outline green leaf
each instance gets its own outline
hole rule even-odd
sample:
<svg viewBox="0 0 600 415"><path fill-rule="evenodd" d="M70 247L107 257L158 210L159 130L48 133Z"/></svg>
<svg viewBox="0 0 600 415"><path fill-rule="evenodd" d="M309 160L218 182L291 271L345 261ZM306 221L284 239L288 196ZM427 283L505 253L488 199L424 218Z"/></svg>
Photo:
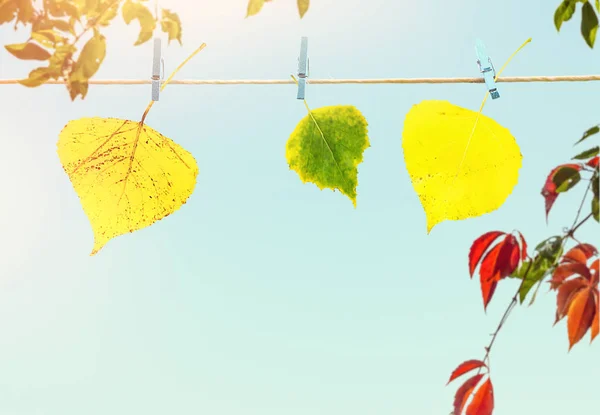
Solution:
<svg viewBox="0 0 600 415"><path fill-rule="evenodd" d="M134 44L134 46L142 44L151 39L153 32L156 27L156 22L149 9L141 3L134 3L130 0L127 0L123 6L122 12L123 18L126 24L129 24L132 20L137 19L140 24L140 32L138 38Z"/></svg>
<svg viewBox="0 0 600 415"><path fill-rule="evenodd" d="M595 3L597 11L600 13L600 0L595 0Z"/></svg>
<svg viewBox="0 0 600 415"><path fill-rule="evenodd" d="M356 205L357 169L358 164L362 162L364 150L370 146L367 134L367 121L357 108L353 106L328 106L314 110L301 120L287 141L286 150L286 157L291 170L296 171L303 182L310 182L316 184L320 188L338 189Z"/></svg>
<svg viewBox="0 0 600 415"><path fill-rule="evenodd" d="M585 140L591 136L597 134L599 131L600 133L600 125L596 125L587 130L583 135L575 144L575 145L580 143Z"/></svg>
<svg viewBox="0 0 600 415"><path fill-rule="evenodd" d="M20 80L19 81L20 84L28 87L36 87L41 85L51 78L52 73L48 67L42 67L34 69L30 72L28 78Z"/></svg>
<svg viewBox="0 0 600 415"><path fill-rule="evenodd" d="M573 159L584 160L590 158L599 154L600 148L599 146L597 146L582 152L573 158Z"/></svg>
<svg viewBox="0 0 600 415"><path fill-rule="evenodd" d="M562 251L563 237L559 236L553 236L548 238L540 243L535 247L535 251L538 252L541 257L548 259L554 262L562 255Z"/></svg>
<svg viewBox="0 0 600 415"><path fill-rule="evenodd" d="M562 246L563 238L559 236L554 236L547 239L536 246L537 255L534 257L533 262L529 260L524 261L520 267L510 277L521 279L525 279L519 292L520 303L523 303L527 295L536 283L540 283L543 279L553 268L563 252ZM535 292L529 304L531 305L535 299Z"/></svg>
<svg viewBox="0 0 600 415"><path fill-rule="evenodd" d="M563 22L570 20L574 13L576 8L576 2L573 0L564 0L558 7L555 12L554 17L554 23L557 31L560 31L561 26Z"/></svg>
<svg viewBox="0 0 600 415"><path fill-rule="evenodd" d="M34 43L28 42L26 43L5 45L5 49L13 55L18 58L24 60L47 60L50 58L51 54L40 46Z"/></svg>
<svg viewBox="0 0 600 415"><path fill-rule="evenodd" d="M259 13L263 6L265 2L265 0L249 0L249 2L247 8L247 13L246 18L250 16L257 15L255 14Z"/></svg>
<svg viewBox="0 0 600 415"><path fill-rule="evenodd" d="M297 0L297 5L300 16L300 18L304 18L303 17L307 11L308 11L309 7L310 0Z"/></svg>
<svg viewBox="0 0 600 415"><path fill-rule="evenodd" d="M579 182L581 178L580 174L578 170L571 167L566 166L559 169L554 175L552 179L557 188L556 187L556 192L559 193L565 192L569 190L575 186Z"/></svg>
<svg viewBox="0 0 600 415"><path fill-rule="evenodd" d="M162 31L168 34L168 39L169 45L171 40L177 40L181 46L182 42L181 38L182 34L181 22L179 16L175 13L172 12L167 9L161 9L161 27Z"/></svg>
<svg viewBox="0 0 600 415"><path fill-rule="evenodd" d="M96 73L104 58L106 53L106 44L105 37L98 32L95 32L93 37L86 43L81 51L72 71L69 77L69 88L72 101L80 94L83 100L87 94L88 86L88 80Z"/></svg>
<svg viewBox="0 0 600 415"><path fill-rule="evenodd" d="M598 18L594 10L592 5L588 2L583 4L582 10L581 33L589 47L593 48L599 23Z"/></svg>

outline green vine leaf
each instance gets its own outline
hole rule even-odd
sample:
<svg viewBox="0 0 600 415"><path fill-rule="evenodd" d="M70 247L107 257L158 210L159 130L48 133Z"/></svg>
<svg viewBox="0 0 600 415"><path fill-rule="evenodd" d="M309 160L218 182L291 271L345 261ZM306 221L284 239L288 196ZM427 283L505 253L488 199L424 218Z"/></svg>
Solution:
<svg viewBox="0 0 600 415"><path fill-rule="evenodd" d="M558 7L555 12L554 17L554 23L557 30L559 32L563 22L565 22L571 19L576 9L576 2L573 0L564 0Z"/></svg>
<svg viewBox="0 0 600 415"><path fill-rule="evenodd" d="M357 165L362 162L364 150L370 147L367 131L367 121L358 109L353 106L329 106L313 110L301 120L289 138L286 145L286 158L291 170L296 171L303 182L310 182L316 184L318 188L337 189L349 198L356 208L358 177Z"/></svg>
<svg viewBox="0 0 600 415"><path fill-rule="evenodd" d="M586 42L590 48L593 48L595 41L599 23L598 18L595 12L591 3L586 1L583 5L582 10L581 33Z"/></svg>

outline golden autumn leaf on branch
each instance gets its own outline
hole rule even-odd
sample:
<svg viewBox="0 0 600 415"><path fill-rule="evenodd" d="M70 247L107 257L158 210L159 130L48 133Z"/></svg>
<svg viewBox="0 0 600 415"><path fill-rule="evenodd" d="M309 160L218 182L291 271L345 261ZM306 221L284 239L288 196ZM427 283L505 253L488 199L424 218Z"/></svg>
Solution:
<svg viewBox="0 0 600 415"><path fill-rule="evenodd" d="M114 118L83 118L69 122L60 133L57 145L58 156L65 171L69 177L92 227L94 235L94 244L91 254L95 254L112 238L144 228L169 215L182 206L193 192L199 168L193 156L176 143L145 124L145 119L155 101L151 101L139 122ZM165 87L179 69L206 45L202 44L193 54L184 61L162 85L161 90Z"/></svg>
<svg viewBox="0 0 600 415"><path fill-rule="evenodd" d="M23 43L5 45L5 49L18 59L29 60L48 61L48 65L32 69L27 78L20 80L21 84L28 87L37 87L51 80L64 80L72 100L80 96L83 100L88 93L89 79L95 75L103 61L106 53L106 40L100 31L111 24L121 7L123 19L127 25L136 19L140 25L140 32L134 45L140 45L148 41L155 31L158 22L160 22L161 30L168 35L168 41L176 40L181 44L182 31L179 16L167 9L160 9L160 20L157 12L153 15L145 0L46 0L42 2L31 0L0 0L0 24L14 23L16 30L18 24L32 27L29 39Z"/></svg>
<svg viewBox="0 0 600 415"><path fill-rule="evenodd" d="M252 16L258 14L262 9L265 3L271 2L273 0L249 0L247 8L247 12L246 17ZM309 10L310 0L297 0L297 7L300 17L303 18L306 12Z"/></svg>

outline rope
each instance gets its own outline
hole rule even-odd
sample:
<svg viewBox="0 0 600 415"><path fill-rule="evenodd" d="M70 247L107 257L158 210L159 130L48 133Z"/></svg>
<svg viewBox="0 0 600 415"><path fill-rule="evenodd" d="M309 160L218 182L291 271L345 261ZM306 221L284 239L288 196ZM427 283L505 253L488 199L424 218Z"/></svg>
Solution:
<svg viewBox="0 0 600 415"><path fill-rule="evenodd" d="M482 77L460 77L458 78L393 78L371 79L318 79L308 80L308 84L440 84L485 83ZM579 76L536 76L502 77L498 78L496 82L512 83L533 82L573 82L600 81L600 75L583 75ZM171 85L240 85L295 84L294 80L173 80L168 83ZM141 79L134 80L120 79L98 80L91 79L87 83L99 85L133 85L152 84L150 79ZM18 84L20 79L0 79L0 85ZM44 84L65 84L64 80L49 80Z"/></svg>

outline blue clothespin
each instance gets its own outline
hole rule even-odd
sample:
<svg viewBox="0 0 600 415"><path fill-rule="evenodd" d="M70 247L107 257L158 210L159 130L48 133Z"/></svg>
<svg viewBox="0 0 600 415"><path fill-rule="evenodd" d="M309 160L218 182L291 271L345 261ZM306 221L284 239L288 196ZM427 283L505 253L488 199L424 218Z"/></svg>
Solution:
<svg viewBox="0 0 600 415"><path fill-rule="evenodd" d="M297 99L305 99L306 80L309 74L309 62L307 53L308 41L308 37L301 37L301 44L299 60L298 71L298 88Z"/></svg>
<svg viewBox="0 0 600 415"><path fill-rule="evenodd" d="M163 79L162 75L164 74L164 61L161 55L161 38L154 38L153 58L152 77L151 76L152 84L152 101L159 101L159 95L160 91L161 83ZM162 67L162 74L161 73L161 65Z"/></svg>
<svg viewBox="0 0 600 415"><path fill-rule="evenodd" d="M487 53L485 46L481 40L476 39L476 45L475 47L478 60L477 61L478 66L480 71L483 75L485 83L493 100L500 97L499 93L497 90L496 84L494 79L496 75L496 71L490 58Z"/></svg>

